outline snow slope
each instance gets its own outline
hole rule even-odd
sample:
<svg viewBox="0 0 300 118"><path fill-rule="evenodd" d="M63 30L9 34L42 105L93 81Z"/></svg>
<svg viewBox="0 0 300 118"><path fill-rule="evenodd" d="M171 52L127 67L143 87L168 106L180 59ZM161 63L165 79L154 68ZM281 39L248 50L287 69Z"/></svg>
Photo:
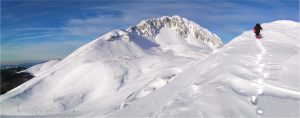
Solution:
<svg viewBox="0 0 300 118"><path fill-rule="evenodd" d="M52 59L54 60L50 60L46 62L39 64L33 66L21 72L27 72L33 74L35 76L37 76L44 71L48 71L46 70L51 67L61 61L58 59Z"/></svg>
<svg viewBox="0 0 300 118"><path fill-rule="evenodd" d="M300 101L299 54L299 35L300 23L289 21L277 21L270 23L262 24L263 29L262 33L263 39L259 40L255 39L254 34L250 31L245 32L240 36L236 38L222 49L208 57L194 66L192 66L185 70L179 75L169 84L142 99L138 99L126 106L107 115L109 117L201 117L210 117L214 118L219 117L262 117L273 118L277 117L284 118L291 117L296 118L300 116Z"/></svg>
<svg viewBox="0 0 300 118"><path fill-rule="evenodd" d="M181 36L166 27L160 28L160 33L156 34L154 38L147 37L142 34L121 30L114 30L81 47L60 62L49 68L47 73L43 73L0 97L0 106L1 116L20 117L24 116L29 117L164 117L253 117L299 117L300 94L299 89L299 42L299 34L300 24L292 21L274 21L276 22L262 24L263 29L262 34L264 38L257 41L251 31L246 31L227 45L211 54L213 48L209 44L210 49L188 43L176 47ZM194 52L186 56L182 53L179 47ZM196 52L195 47L206 49Z"/></svg>

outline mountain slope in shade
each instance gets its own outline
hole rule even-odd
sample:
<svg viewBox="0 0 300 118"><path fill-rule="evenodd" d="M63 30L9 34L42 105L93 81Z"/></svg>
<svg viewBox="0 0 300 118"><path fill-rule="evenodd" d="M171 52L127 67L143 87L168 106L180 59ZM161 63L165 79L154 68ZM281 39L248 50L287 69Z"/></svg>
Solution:
<svg viewBox="0 0 300 118"><path fill-rule="evenodd" d="M0 87L0 93L1 95L4 94L12 89L16 87L33 78L35 77L30 73L24 72L19 72L21 71L26 69L27 68L19 67L9 67L11 68L1 69L0 82L1 80Z"/></svg>

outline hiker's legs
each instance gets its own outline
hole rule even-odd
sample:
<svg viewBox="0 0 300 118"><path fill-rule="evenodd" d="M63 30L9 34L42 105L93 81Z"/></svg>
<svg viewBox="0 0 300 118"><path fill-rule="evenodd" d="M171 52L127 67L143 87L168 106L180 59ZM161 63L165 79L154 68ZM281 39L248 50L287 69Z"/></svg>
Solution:
<svg viewBox="0 0 300 118"><path fill-rule="evenodd" d="M260 38L260 34L256 32L255 35L258 40Z"/></svg>

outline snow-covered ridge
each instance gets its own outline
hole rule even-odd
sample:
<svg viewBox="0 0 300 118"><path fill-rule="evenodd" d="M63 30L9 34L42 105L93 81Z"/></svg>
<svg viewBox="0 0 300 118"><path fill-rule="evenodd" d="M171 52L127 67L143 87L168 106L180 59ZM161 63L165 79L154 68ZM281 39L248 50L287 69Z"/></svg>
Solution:
<svg viewBox="0 0 300 118"><path fill-rule="evenodd" d="M299 22L292 21L288 20L278 20L269 23L265 23L261 24L261 25L263 29L261 32L262 37L267 36L265 35L270 35L274 37L273 40L274 41L275 41L292 45L300 47L299 46L299 44L300 40L295 40L295 39L299 39L300 29L300 27ZM254 32L251 30L250 30L243 32L241 35L235 38L227 44L227 45L244 40L253 40L254 36ZM298 34L298 36L296 35L287 35L285 34L290 34L288 33ZM288 39L292 39L294 40L286 40Z"/></svg>
<svg viewBox="0 0 300 118"><path fill-rule="evenodd" d="M129 42L130 40L130 36L129 38L128 32L118 29L117 29L115 30L114 30L108 33L103 36L103 39L107 41L111 41L115 40L119 38L120 40L120 38Z"/></svg>
<svg viewBox="0 0 300 118"><path fill-rule="evenodd" d="M215 48L219 48L223 46L224 45L220 38L216 35L210 32L206 29L200 26L194 22L190 21L185 18L181 18L180 16L175 15L171 17L169 16L165 16L158 18L154 18L146 20L143 20L135 26L132 26L127 29L128 32L136 33L143 36L154 39L159 32L159 30L163 27L168 27L172 29L179 35L184 38L188 38L191 33L194 39L195 38L202 41L207 43L211 43Z"/></svg>
<svg viewBox="0 0 300 118"><path fill-rule="evenodd" d="M75 55L86 55L84 54L102 56L98 58L116 57L123 56L127 55L136 56L140 55L148 49L155 49L173 53L179 56L185 56L198 58L202 58L206 56L211 53L215 49L224 46L220 38L206 29L201 27L197 24L184 18L177 16L167 17L169 16L164 16L156 19L150 19L141 21L138 25L130 27L126 30L116 29L109 32L85 45L81 47L65 59L66 61L69 58L78 57ZM140 52L139 55L135 53Z"/></svg>
<svg viewBox="0 0 300 118"><path fill-rule="evenodd" d="M62 60L58 59L51 59L53 60L46 61L46 62L35 65L21 72L27 72L33 74L35 76L39 75L40 73L48 69Z"/></svg>

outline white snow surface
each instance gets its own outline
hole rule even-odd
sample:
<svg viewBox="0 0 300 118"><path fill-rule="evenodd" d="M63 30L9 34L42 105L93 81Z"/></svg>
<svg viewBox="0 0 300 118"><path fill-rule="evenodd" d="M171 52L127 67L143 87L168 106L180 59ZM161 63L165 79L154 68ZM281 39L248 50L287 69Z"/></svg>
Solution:
<svg viewBox="0 0 300 118"><path fill-rule="evenodd" d="M222 48L216 50L206 43L196 41L191 38L186 40L168 27L162 27L156 36L151 38L128 31L115 30L83 46L58 63L27 82L5 94L0 96L0 116L5 117L139 117L195 117L200 118L239 117L248 118L258 117L267 118L286 117L298 118L300 109L299 52L299 35L300 23L291 21L277 21L263 24L262 39L256 39L253 32L247 31Z"/></svg>
<svg viewBox="0 0 300 118"><path fill-rule="evenodd" d="M27 72L33 74L35 76L37 76L41 73L45 71L47 71L47 69L48 69L59 62L61 61L58 59L51 59L53 60L46 61L46 62L35 65L21 72Z"/></svg>

